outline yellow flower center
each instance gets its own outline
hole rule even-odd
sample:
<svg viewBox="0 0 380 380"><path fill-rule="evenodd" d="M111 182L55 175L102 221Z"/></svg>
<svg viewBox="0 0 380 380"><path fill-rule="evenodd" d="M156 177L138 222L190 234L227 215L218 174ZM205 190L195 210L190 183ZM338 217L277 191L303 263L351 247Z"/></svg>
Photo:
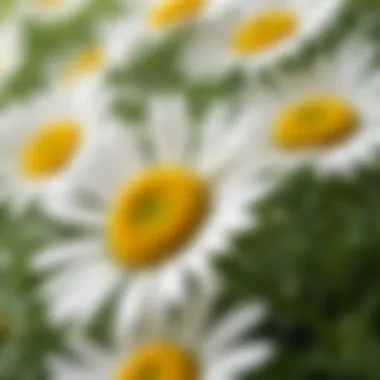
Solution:
<svg viewBox="0 0 380 380"><path fill-rule="evenodd" d="M69 119L65 120L61 119L52 121L42 126L26 143L22 150L20 165L22 173L30 178L37 179L45 178L56 174L60 171L65 168L75 153L80 142L81 134L79 126L75 121Z"/></svg>
<svg viewBox="0 0 380 380"><path fill-rule="evenodd" d="M63 0L37 0L37 5L41 8L52 8L57 7L63 3Z"/></svg>
<svg viewBox="0 0 380 380"><path fill-rule="evenodd" d="M168 343L154 343L140 348L134 352L122 366L116 374L115 380L194 380L198 379L198 367L196 361L190 353L179 347Z"/></svg>
<svg viewBox="0 0 380 380"><path fill-rule="evenodd" d="M100 68L103 64L105 60L105 52L104 48L98 45L94 45L96 46L91 46L85 49L76 55L72 61L68 64L64 71L63 76L63 83L69 84L74 82L82 77L95 71Z"/></svg>
<svg viewBox="0 0 380 380"><path fill-rule="evenodd" d="M162 0L158 5L153 8L149 14L148 21L150 26L154 28L161 29L167 28L175 25L190 21L198 16L206 4L206 0Z"/></svg>
<svg viewBox="0 0 380 380"><path fill-rule="evenodd" d="M262 52L267 49L273 46L294 34L298 26L298 21L296 15L286 10L274 9L262 13L246 21L237 27L232 36L230 44L232 50L239 55L248 55Z"/></svg>
<svg viewBox="0 0 380 380"><path fill-rule="evenodd" d="M276 119L274 129L274 140L278 146L287 149L304 149L330 146L348 138L356 129L358 124L358 116L354 109L345 100L332 96L315 96L307 99L303 99L291 105L282 112Z"/></svg>
<svg viewBox="0 0 380 380"><path fill-rule="evenodd" d="M173 255L191 236L197 229L203 220L207 211L209 203L209 194L207 184L195 175L184 168L164 166L152 169L143 173L132 181L121 191L111 208L107 228L107 234L108 242L115 258L126 266L134 268L147 268L159 263Z"/></svg>

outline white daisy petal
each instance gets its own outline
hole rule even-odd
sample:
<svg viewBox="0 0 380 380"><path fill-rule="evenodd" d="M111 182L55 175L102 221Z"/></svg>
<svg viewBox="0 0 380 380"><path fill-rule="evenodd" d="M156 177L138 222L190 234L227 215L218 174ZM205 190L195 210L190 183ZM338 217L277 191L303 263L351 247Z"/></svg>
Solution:
<svg viewBox="0 0 380 380"><path fill-rule="evenodd" d="M163 270L158 281L160 292L160 296L164 295L163 299L164 298L170 301L177 301L183 298L184 292L184 284L185 280L186 268L178 263L173 263L169 269Z"/></svg>
<svg viewBox="0 0 380 380"><path fill-rule="evenodd" d="M155 148L157 156L157 160L161 162L174 161L179 162L183 162L186 149L187 140L187 134L189 131L188 125L189 120L183 100L176 97L171 99L160 99L152 101L149 113L150 115L150 119L149 124L153 139L156 141Z"/></svg>
<svg viewBox="0 0 380 380"><path fill-rule="evenodd" d="M72 241L68 244L64 244L56 246L50 247L41 253L34 259L33 264L34 269L47 269L56 266L83 260L95 255L99 249L99 240L91 238L89 239L81 239L77 241Z"/></svg>
<svg viewBox="0 0 380 380"><path fill-rule="evenodd" d="M120 277L114 267L105 265L103 261L99 263L90 265L82 268L73 280L72 286L64 291L60 297L60 302L55 304L53 312L53 318L59 320L63 320L70 317L75 314L76 321L83 323L87 323L99 309L102 304L115 288L120 280Z"/></svg>
<svg viewBox="0 0 380 380"><path fill-rule="evenodd" d="M209 156L215 146L220 146L225 130L225 124L228 118L228 109L225 103L221 103L214 106L206 117L206 120L204 124L201 138L199 152L199 165L201 170L205 168L209 160Z"/></svg>
<svg viewBox="0 0 380 380"><path fill-rule="evenodd" d="M260 323L264 318L266 314L266 309L262 304L258 304L253 307L250 305L246 305L234 311L223 320L210 332L208 337L205 342L204 351L207 356L212 358L220 354L223 350L227 350L240 339L243 338L248 329Z"/></svg>
<svg viewBox="0 0 380 380"><path fill-rule="evenodd" d="M229 379L237 379L248 371L256 370L268 362L274 356L274 350L270 345L263 343L259 343L257 344L249 344L231 352L219 358L213 365L213 369L217 374L222 373ZM210 377L210 379L215 377Z"/></svg>
<svg viewBox="0 0 380 380"><path fill-rule="evenodd" d="M184 307L184 319L182 323L183 331L180 340L188 346L192 347L198 343L203 337L204 330L206 326L205 325L209 318L212 311L212 309L215 305L215 298L210 290L203 291L202 297L197 296L195 299L189 299L188 303Z"/></svg>
<svg viewBox="0 0 380 380"><path fill-rule="evenodd" d="M129 281L126 278L126 288L121 296L116 315L114 327L114 333L117 340L124 339L124 336L131 332L130 330L135 328L136 325L140 323L145 323L139 317L144 310L149 310L152 305L148 303L151 297L153 280L147 275L142 274Z"/></svg>
<svg viewBox="0 0 380 380"><path fill-rule="evenodd" d="M67 223L79 225L84 226L90 228L98 229L102 225L103 219L103 215L99 212L91 210L82 210L78 207L71 207L72 205L66 201L68 198L62 199L54 196L47 200L44 206L45 211L53 217L55 217Z"/></svg>
<svg viewBox="0 0 380 380"><path fill-rule="evenodd" d="M14 20L11 18L9 22L4 23L0 28L0 86L4 85L10 78L21 66L25 57L25 51L26 49L24 39L24 34L19 20Z"/></svg>
<svg viewBox="0 0 380 380"><path fill-rule="evenodd" d="M228 135L226 132L226 138L221 147L219 153L214 158L213 162L208 165L207 171L207 175L214 179L219 176L223 176L232 171L244 162L247 150L249 149L252 138L252 129L250 125L246 123L245 125L238 126L235 131L231 131ZM247 119L252 120L252 118L247 116Z"/></svg>
<svg viewBox="0 0 380 380"><path fill-rule="evenodd" d="M87 192L91 192L92 188L95 196L100 198L104 204L108 204L109 200L109 194L126 182L133 173L144 166L144 160L138 149L137 143L132 131L112 127L100 134L94 142L91 150L82 161L80 166L77 165L74 172L70 173L71 178L69 179L75 192L75 187ZM98 152L102 152L101 156Z"/></svg>

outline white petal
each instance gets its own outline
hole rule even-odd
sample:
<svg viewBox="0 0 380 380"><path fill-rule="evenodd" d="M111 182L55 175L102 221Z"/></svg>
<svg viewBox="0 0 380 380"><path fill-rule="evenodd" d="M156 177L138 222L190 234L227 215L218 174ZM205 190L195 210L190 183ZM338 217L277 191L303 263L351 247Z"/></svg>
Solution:
<svg viewBox="0 0 380 380"><path fill-rule="evenodd" d="M202 134L201 141L199 141L199 146L200 144L198 164L202 170L207 164L207 160L211 151L212 153L216 146L218 148L223 140L224 133L226 133L226 124L228 120L228 115L230 111L225 103L220 103L212 107L209 113L206 117L202 130Z"/></svg>
<svg viewBox="0 0 380 380"><path fill-rule="evenodd" d="M96 143L94 143L91 150L88 150L87 157L81 161L80 166L77 165L75 172L70 173L70 184L74 187L87 191L102 199L104 203L108 203L115 194L129 179L135 172L144 166L143 159L136 140L135 135L132 131L115 126L115 128L110 127L96 137Z"/></svg>
<svg viewBox="0 0 380 380"><path fill-rule="evenodd" d="M54 266L69 264L93 258L99 255L99 240L92 238L88 239L80 239L72 242L51 247L36 256L35 260L33 262L33 267L37 269L42 269Z"/></svg>
<svg viewBox="0 0 380 380"><path fill-rule="evenodd" d="M68 284L66 284L66 289L62 293L57 295L53 302L54 304L53 319L62 320L66 318L75 317L78 321L86 324L105 300L107 296L114 290L120 278L119 274L112 265L108 265L106 261L102 260L101 262L89 263L76 273L73 277L72 281L67 277Z"/></svg>
<svg viewBox="0 0 380 380"><path fill-rule="evenodd" d="M182 325L181 342L182 342L191 347L199 347L200 341L202 341L205 328L209 320L212 310L215 305L216 294L215 289L205 289L203 288L201 293L196 293L193 299L189 298L187 304L184 308L183 320Z"/></svg>
<svg viewBox="0 0 380 380"><path fill-rule="evenodd" d="M204 284L204 286L208 289L212 288L215 284L217 282L216 277L209 259L209 254L206 258L201 254L196 255L196 250L193 256L188 263L189 271L192 272L195 277L199 279L200 283ZM214 254L212 247L208 250Z"/></svg>
<svg viewBox="0 0 380 380"><path fill-rule="evenodd" d="M187 77L191 80L215 80L220 79L227 75L236 65L236 61L227 49L228 40L234 20L229 14L227 20L219 21L212 23L209 22L197 27L197 29L191 37L190 41L181 57L180 66Z"/></svg>
<svg viewBox="0 0 380 380"><path fill-rule="evenodd" d="M86 209L82 209L76 205L69 202L70 195L65 199L61 197L55 197L53 193L52 196L47 196L43 205L45 211L52 217L67 223L78 225L87 228L98 229L102 226L104 219L104 213L98 211Z"/></svg>
<svg viewBox="0 0 380 380"><path fill-rule="evenodd" d="M150 105L149 116L149 126L158 161L161 162L176 162L180 163L184 161L185 157L188 140L189 124L189 117L186 110L184 99L177 97L154 100Z"/></svg>
<svg viewBox="0 0 380 380"><path fill-rule="evenodd" d="M11 23L3 25L0 30L0 60L1 68L0 81L3 81L7 79L20 67L23 62L24 55L25 51L25 45L23 39L23 35L20 23L17 21Z"/></svg>
<svg viewBox="0 0 380 380"><path fill-rule="evenodd" d="M219 355L221 351L228 349L232 344L236 343L236 340L241 339L247 331L248 329L253 328L262 321L266 313L266 309L262 304L258 304L253 307L252 305L246 305L238 309L233 311L229 314L209 333L209 337L205 340L204 351L207 356L214 358Z"/></svg>
<svg viewBox="0 0 380 380"><path fill-rule="evenodd" d="M268 344L259 342L256 344L250 344L240 347L235 350L231 350L223 356L219 357L216 361L212 362L212 372L218 373L222 373L229 379L237 379L248 371L253 371L263 366L273 357L274 353L273 347ZM210 377L210 379L215 377Z"/></svg>
<svg viewBox="0 0 380 380"><path fill-rule="evenodd" d="M147 317L154 316L156 311L157 293L157 286L155 274L139 274L129 273L130 280L127 279L124 291L120 298L115 321L114 335L116 340L124 339L129 334L127 333L133 334L134 327L140 323L145 324ZM149 333L145 328L144 334Z"/></svg>
<svg viewBox="0 0 380 380"><path fill-rule="evenodd" d="M219 148L219 152L215 152L214 160L209 163L207 170L207 175L212 179L225 176L227 174L232 172L249 158L250 150L251 152L252 136L252 127L246 124L237 126L234 130L227 134L223 145ZM247 120L255 120L248 116L247 116Z"/></svg>
<svg viewBox="0 0 380 380"><path fill-rule="evenodd" d="M184 295L184 276L187 268L184 268L180 263L176 262L171 264L167 269L161 271L160 276L158 283L159 288L160 296L166 300L175 302L181 299Z"/></svg>

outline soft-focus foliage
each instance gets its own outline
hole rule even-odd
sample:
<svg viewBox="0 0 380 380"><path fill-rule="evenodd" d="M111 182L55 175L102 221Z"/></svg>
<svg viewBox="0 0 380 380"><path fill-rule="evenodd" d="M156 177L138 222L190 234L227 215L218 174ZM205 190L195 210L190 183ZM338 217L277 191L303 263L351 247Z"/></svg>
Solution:
<svg viewBox="0 0 380 380"><path fill-rule="evenodd" d="M378 358L380 351L378 318L380 313L379 278L378 274L380 266L379 255L380 234L379 203L380 170L379 161L361 166L350 176L320 178L308 170L293 175L255 208L258 224L255 229L237 239L231 257L218 263L230 294L238 299L254 295L273 300L272 320L267 327L267 334L280 342L284 352L277 365L270 369L263 379L295 378L304 379L377 379L379 368Z"/></svg>
<svg viewBox="0 0 380 380"><path fill-rule="evenodd" d="M34 253L43 247L59 238L71 237L77 234L73 229L57 224L53 224L45 218L33 207L28 210L21 216L16 216L3 201L0 207L0 240L0 297L1 331L0 351L1 355L0 368L0 378L6 380L37 380L50 379L49 362L58 354L66 355L68 353L63 342L65 331L53 327L46 313L44 301L38 292L43 280L30 272L29 266Z"/></svg>

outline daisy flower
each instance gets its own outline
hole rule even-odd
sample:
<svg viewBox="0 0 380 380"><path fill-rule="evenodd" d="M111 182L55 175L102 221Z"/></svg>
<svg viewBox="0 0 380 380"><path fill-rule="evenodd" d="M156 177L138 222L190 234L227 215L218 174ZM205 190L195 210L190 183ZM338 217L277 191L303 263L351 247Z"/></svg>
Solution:
<svg viewBox="0 0 380 380"><path fill-rule="evenodd" d="M49 92L7 110L0 118L0 130L1 157L0 172L3 183L3 192L14 198L16 208L24 206L31 200L40 200L63 188L67 177L72 173L90 148L96 137L96 132L103 123L100 113L103 106L100 101L91 99L91 105L95 107L89 111L85 104L66 97L63 93Z"/></svg>
<svg viewBox="0 0 380 380"><path fill-rule="evenodd" d="M368 71L375 56L374 49L361 40L354 38L344 44L332 55L322 57L313 67L290 75L278 76L276 91L266 91L260 87L256 97L252 91L244 95L246 106L252 114L252 124L256 138L251 148L265 164L275 168L293 167L302 164L313 163L321 168L332 169L350 168L351 164L368 155L369 147L379 142L380 134L380 114L378 105L380 98L380 72Z"/></svg>
<svg viewBox="0 0 380 380"><path fill-rule="evenodd" d="M265 308L260 304L245 304L229 312L219 320L210 312L212 302L205 295L201 299L191 300L183 304L182 310L175 316L165 310L155 311L154 301L148 300L145 304L149 306L142 314L138 325L133 321L125 320L125 333L115 348L105 351L82 340L75 345L80 354L77 366L63 361L56 361L53 367L54 379L91 380L116 379L114 380L152 378L194 380L233 380L238 379L249 371L251 373L262 368L274 356L274 348L270 343L258 338L244 339L244 335L257 328L262 322L265 316Z"/></svg>
<svg viewBox="0 0 380 380"><path fill-rule="evenodd" d="M73 90L77 92L81 90L91 92L104 81L108 72L112 69L121 65L127 65L136 52L135 47L138 40L138 32L135 24L131 22L127 17L122 17L116 20L98 25L91 41L72 50L57 62L51 64L51 71L52 81L60 88L65 89L69 92Z"/></svg>
<svg viewBox="0 0 380 380"><path fill-rule="evenodd" d="M85 221L91 232L80 240L51 247L37 258L36 266L45 269L58 266L62 269L61 273L46 284L45 293L52 308L53 317L58 319L75 317L77 322L88 322L110 293L121 286L122 291L118 304L118 314L125 320L138 310L147 285L153 280L158 291L157 295L163 303L172 299L179 299L183 290L185 273L193 273L206 283L210 280L210 257L227 249L235 232L251 225L251 215L248 204L264 190L251 179L254 165L248 135L251 131L245 119L235 119L234 128L228 129L229 119L225 117L225 107L218 104L206 120L204 127L189 125L190 121L183 99L174 97L165 99L155 99L150 105L147 129L138 135L133 129L115 125L113 132L105 134L94 151L94 157L81 167L80 176L76 179L71 178L68 195L57 198L56 205L62 209L62 217L81 225Z"/></svg>
<svg viewBox="0 0 380 380"><path fill-rule="evenodd" d="M329 24L336 19L346 0L323 0L319 1L305 0L237 0L228 15L216 23L206 24L201 28L196 29L186 48L181 62L184 72L194 79L224 75L233 69L240 68L249 71L256 70L268 65L276 63L281 59L296 55L305 45L323 32Z"/></svg>
<svg viewBox="0 0 380 380"><path fill-rule="evenodd" d="M34 20L38 22L50 23L55 22L64 22L68 21L73 18L78 14L87 6L91 3L92 0L28 0L25 5L25 9L29 17Z"/></svg>

